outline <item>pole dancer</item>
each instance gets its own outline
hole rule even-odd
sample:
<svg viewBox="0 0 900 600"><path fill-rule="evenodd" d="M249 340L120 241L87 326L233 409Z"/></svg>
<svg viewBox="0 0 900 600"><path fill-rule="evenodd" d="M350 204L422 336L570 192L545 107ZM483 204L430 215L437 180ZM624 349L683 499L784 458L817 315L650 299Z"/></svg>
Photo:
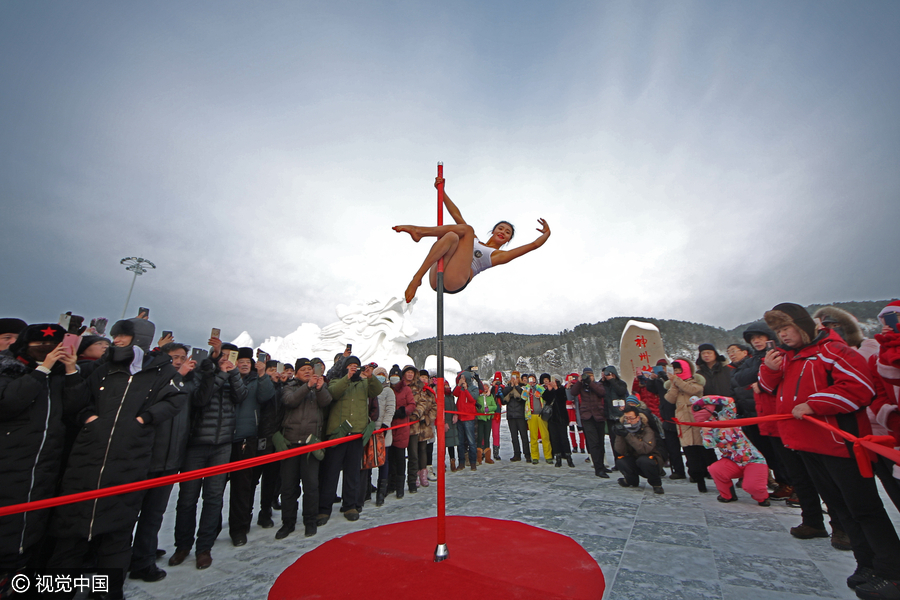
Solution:
<svg viewBox="0 0 900 600"><path fill-rule="evenodd" d="M438 290L438 262L442 260L444 265L443 277L446 294L454 294L462 291L477 274L494 266L505 264L542 246L550 236L551 231L546 220L539 218L540 228L536 228L541 235L534 241L509 250L500 249L514 237L515 229L509 221L499 221L491 231L491 236L487 243L483 243L476 237L474 229L466 223L457 207L445 193L443 176L439 174L434 183L443 199L443 203L456 224L443 225L442 214L437 227L423 227L411 225L395 225L392 230L408 233L416 243L424 237L437 237L426 258L405 291L405 300L411 303L426 273L429 273L429 282L433 290ZM440 165L438 173L443 173Z"/></svg>

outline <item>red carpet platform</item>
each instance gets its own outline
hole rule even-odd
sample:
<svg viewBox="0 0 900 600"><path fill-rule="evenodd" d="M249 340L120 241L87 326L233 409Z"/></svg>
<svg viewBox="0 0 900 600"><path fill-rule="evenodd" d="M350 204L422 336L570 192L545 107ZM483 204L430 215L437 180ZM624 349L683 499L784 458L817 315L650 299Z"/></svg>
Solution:
<svg viewBox="0 0 900 600"><path fill-rule="evenodd" d="M449 558L439 563L433 562L436 539L436 518L430 518L382 526L333 539L306 553L280 575L269 592L268 600L328 599L337 598L458 598L477 597L495 600L532 598L577 600L602 598L605 586L604 577L596 561L577 543L569 537L513 521L473 517L452 516L445 518Z"/></svg>

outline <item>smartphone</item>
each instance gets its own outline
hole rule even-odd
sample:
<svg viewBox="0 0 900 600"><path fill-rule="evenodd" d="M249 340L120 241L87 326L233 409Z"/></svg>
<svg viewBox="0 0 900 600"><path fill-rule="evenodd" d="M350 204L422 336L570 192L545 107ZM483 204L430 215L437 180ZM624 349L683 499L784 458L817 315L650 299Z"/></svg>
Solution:
<svg viewBox="0 0 900 600"><path fill-rule="evenodd" d="M773 340L768 340L766 343L766 353L770 350L774 350L776 348L775 343Z"/></svg>
<svg viewBox="0 0 900 600"><path fill-rule="evenodd" d="M149 308L144 307L140 307L138 313L139 318L142 315L146 315L147 318L149 318Z"/></svg>
<svg viewBox="0 0 900 600"><path fill-rule="evenodd" d="M80 333L84 319L84 317L75 315L70 316L69 326L67 330L69 333L73 333L77 335Z"/></svg>
<svg viewBox="0 0 900 600"><path fill-rule="evenodd" d="M314 366L314 374L317 376L321 377L324 373L324 365L321 363L316 362Z"/></svg>
<svg viewBox="0 0 900 600"><path fill-rule="evenodd" d="M228 361L235 365L238 359L238 354L239 354L237 350L230 350L228 356Z"/></svg>
<svg viewBox="0 0 900 600"><path fill-rule="evenodd" d="M70 333L66 333L63 339L62 344L64 348L69 348L73 355L78 355L77 354L81 340L80 336Z"/></svg>
<svg viewBox="0 0 900 600"><path fill-rule="evenodd" d="M352 352L352 343L347 343L345 351L348 352Z"/></svg>
<svg viewBox="0 0 900 600"><path fill-rule="evenodd" d="M281 362L278 362L276 366L276 372L279 374L283 373L285 365Z"/></svg>
<svg viewBox="0 0 900 600"><path fill-rule="evenodd" d="M71 319L71 314L61 314L59 318L58 323L64 330L68 331Z"/></svg>
<svg viewBox="0 0 900 600"><path fill-rule="evenodd" d="M195 362L199 363L208 357L208 351L200 348L193 348L191 354L191 360L195 361Z"/></svg>
<svg viewBox="0 0 900 600"><path fill-rule="evenodd" d="M900 333L900 325L898 325L898 316L900 316L897 312L888 312L883 315L883 320L885 325L893 329L895 333Z"/></svg>
<svg viewBox="0 0 900 600"><path fill-rule="evenodd" d="M217 328L212 328L211 331L211 336L209 337L216 339L220 339L221 330Z"/></svg>
<svg viewBox="0 0 900 600"><path fill-rule="evenodd" d="M670 377L674 376L674 367L670 365L666 366L665 370L668 376Z"/></svg>
<svg viewBox="0 0 900 600"><path fill-rule="evenodd" d="M162 333L162 337L164 338L168 336L173 337L173 332L168 330L164 330Z"/></svg>

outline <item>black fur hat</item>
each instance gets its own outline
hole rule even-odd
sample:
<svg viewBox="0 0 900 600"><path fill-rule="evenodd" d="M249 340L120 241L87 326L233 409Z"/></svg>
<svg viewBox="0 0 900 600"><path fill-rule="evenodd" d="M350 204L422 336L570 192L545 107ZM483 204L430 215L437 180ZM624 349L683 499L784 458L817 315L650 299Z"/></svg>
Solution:
<svg viewBox="0 0 900 600"><path fill-rule="evenodd" d="M128 320L119 320L114 324L110 330L110 336L114 338L120 335L125 335L134 338L135 336L135 331L134 324Z"/></svg>

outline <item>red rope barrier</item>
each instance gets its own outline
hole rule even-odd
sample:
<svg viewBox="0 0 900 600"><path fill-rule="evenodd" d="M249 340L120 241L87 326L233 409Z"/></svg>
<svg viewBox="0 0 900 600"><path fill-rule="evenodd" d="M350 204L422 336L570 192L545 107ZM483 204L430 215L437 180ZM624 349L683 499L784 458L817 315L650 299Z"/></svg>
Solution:
<svg viewBox="0 0 900 600"><path fill-rule="evenodd" d="M361 433L348 436L261 456L221 465L133 483L114 486L30 502L0 507L0 517L25 512L44 509L104 497L129 493L226 473L262 465L337 445L363 437ZM412 423L405 423L388 428L376 430L377 433L408 426Z"/></svg>
<svg viewBox="0 0 900 600"><path fill-rule="evenodd" d="M837 434L853 444L853 451L861 474L865 477L873 478L874 474L871 463L874 459L870 452L883 456L896 463L900 464L900 452L894 449L894 436L884 436L868 435L861 438L809 415L803 415L802 419ZM689 422L682 422L676 419L672 420L675 424L686 426L714 428L733 428L765 422L781 421L796 418L789 414L777 414L759 417L729 420L725 421Z"/></svg>

